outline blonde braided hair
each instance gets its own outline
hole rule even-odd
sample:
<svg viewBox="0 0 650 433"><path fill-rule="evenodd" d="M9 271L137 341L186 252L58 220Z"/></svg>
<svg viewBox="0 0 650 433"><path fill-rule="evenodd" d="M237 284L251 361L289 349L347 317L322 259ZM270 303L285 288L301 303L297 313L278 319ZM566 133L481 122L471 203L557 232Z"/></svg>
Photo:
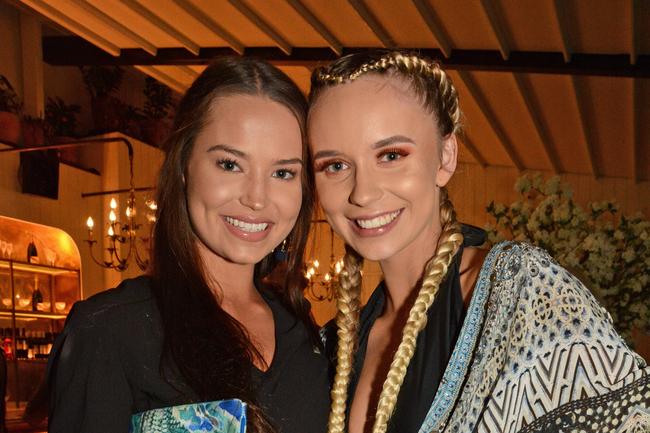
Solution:
<svg viewBox="0 0 650 433"><path fill-rule="evenodd" d="M339 284L337 296L337 314L336 318L338 343L337 348L337 367L331 393L332 404L329 419L329 431L345 432L347 394L358 338L361 284L361 268L363 260L353 249L346 245L346 250L343 269L339 275Z"/></svg>
<svg viewBox="0 0 650 433"><path fill-rule="evenodd" d="M424 106L434 113L441 135L445 137L460 132L461 118L457 92L448 76L438 64L413 54L408 54L397 51L384 52L378 50L373 53L347 56L327 67L315 70L312 76L312 88L309 101L312 105L323 89L354 80L367 73L393 73L409 80L416 95L421 98ZM440 216L442 229L435 255L426 265L422 283L403 330L402 339L395 354L380 394L373 427L373 433L385 433L394 409L407 369L415 351L417 336L427 323L427 312L435 299L440 285L447 273L448 268L463 241L460 225L456 219L455 211L445 188L440 189ZM361 283L360 270L362 261L356 252L346 246L344 269L341 274L337 303L338 311L336 321L338 329L337 366L332 392L332 403L328 429L329 433L343 433L346 429L347 394L358 337Z"/></svg>

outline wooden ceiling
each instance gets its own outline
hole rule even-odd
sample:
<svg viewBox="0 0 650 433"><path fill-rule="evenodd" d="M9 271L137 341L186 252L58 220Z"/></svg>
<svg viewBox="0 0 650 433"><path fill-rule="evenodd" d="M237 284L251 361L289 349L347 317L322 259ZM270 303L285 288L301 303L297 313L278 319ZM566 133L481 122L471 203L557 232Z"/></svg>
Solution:
<svg viewBox="0 0 650 433"><path fill-rule="evenodd" d="M460 93L465 125L460 161L483 165L512 166L522 170L540 170L632 179L638 182L650 180L650 1L644 0L51 0L19 0L23 4L69 32L70 36L43 38L44 60L54 65L114 64L131 65L182 93L216 54L255 55L272 61L291 76L306 93L313 66L325 63L344 53L375 47L415 49L437 59L447 68Z"/></svg>

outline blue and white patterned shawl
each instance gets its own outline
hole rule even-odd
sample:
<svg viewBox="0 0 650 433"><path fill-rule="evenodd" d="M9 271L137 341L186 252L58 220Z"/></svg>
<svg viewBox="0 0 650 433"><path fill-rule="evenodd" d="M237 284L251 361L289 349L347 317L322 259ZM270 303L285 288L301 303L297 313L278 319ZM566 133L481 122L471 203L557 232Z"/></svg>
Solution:
<svg viewBox="0 0 650 433"><path fill-rule="evenodd" d="M457 343L431 407L419 433L442 432L516 433L581 431L588 432L650 432L650 370L643 359L631 350L613 328L611 318L579 280L560 266L543 250L526 244L507 242L494 246L485 260Z"/></svg>

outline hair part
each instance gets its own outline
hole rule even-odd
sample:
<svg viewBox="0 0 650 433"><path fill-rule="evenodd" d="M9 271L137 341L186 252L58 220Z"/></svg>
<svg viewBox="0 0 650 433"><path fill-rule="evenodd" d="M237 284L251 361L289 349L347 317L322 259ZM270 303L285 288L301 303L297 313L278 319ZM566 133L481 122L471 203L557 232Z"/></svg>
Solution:
<svg viewBox="0 0 650 433"><path fill-rule="evenodd" d="M249 429L253 432L272 432L272 428L257 405L251 377L252 361L260 356L244 327L222 309L215 295L198 251L197 240L189 218L185 182L188 163L196 139L207 122L209 112L216 98L233 95L255 95L268 98L288 108L297 119L303 138L303 158L306 169L302 171L302 204L296 224L287 237L288 266L277 285L270 286L262 281L278 263L271 253L255 266L255 284L259 288L264 286L275 291L289 310L316 333L303 295L304 281L301 268L313 207L313 177L305 132L306 101L299 89L284 73L265 62L249 58L222 58L211 64L194 82L180 101L172 132L164 146L166 156L159 175L157 194L158 209L152 251L152 289L161 315L164 337L160 368L164 377L171 371L178 371L194 395L188 397L204 400L239 398L248 404Z"/></svg>
<svg viewBox="0 0 650 433"><path fill-rule="evenodd" d="M366 74L372 73L399 77L408 81L415 94L426 109L433 113L442 138L459 133L461 128L461 115L457 92L450 79L438 64L417 55L396 51L374 50L369 52L346 56L328 66L313 71L311 83L310 104L314 105L320 95L328 88L350 82ZM379 397L372 432L382 433L386 431L410 362L415 352L417 336L427 323L427 311L433 303L453 259L463 242L463 238L453 205L449 199L446 188L440 188L440 217L442 229L434 256L426 264L422 282L402 333L402 338L391 364ZM354 356L358 343L362 258L347 245L337 296L337 366L331 394L332 402L328 428L329 433L344 433L347 429L346 411L349 385Z"/></svg>

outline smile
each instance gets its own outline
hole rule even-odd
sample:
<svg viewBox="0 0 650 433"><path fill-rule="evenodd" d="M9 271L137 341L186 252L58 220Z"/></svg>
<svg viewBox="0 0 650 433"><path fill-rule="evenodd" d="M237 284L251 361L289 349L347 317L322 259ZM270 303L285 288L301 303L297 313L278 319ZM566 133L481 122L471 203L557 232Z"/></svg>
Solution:
<svg viewBox="0 0 650 433"><path fill-rule="evenodd" d="M236 219L235 218L226 216L225 221L231 225L237 227L239 230L250 233L256 233L261 232L267 229L269 225L268 223L251 223Z"/></svg>
<svg viewBox="0 0 650 433"><path fill-rule="evenodd" d="M401 209L396 211L388 213L375 217L371 219L355 219L356 224L363 229L377 229L385 226L389 224L395 220L399 215L401 213Z"/></svg>

